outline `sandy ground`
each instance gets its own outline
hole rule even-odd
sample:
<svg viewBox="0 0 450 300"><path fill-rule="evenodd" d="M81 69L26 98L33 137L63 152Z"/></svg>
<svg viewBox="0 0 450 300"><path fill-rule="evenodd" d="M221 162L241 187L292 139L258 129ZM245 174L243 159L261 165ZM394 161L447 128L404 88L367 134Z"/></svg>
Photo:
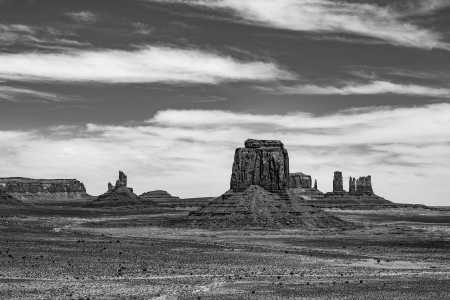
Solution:
<svg viewBox="0 0 450 300"><path fill-rule="evenodd" d="M0 299L199 299L298 299L450 299L450 212L419 209L401 209L381 211L331 211L341 217L359 225L358 229L348 230L217 230L213 231L205 230L155 226L155 220L177 217L177 213L151 213L139 214L134 211L127 216L122 209L120 214L109 213L96 216L78 211L69 213L53 209L47 216L42 209L35 213L29 209L23 212L0 207Z"/></svg>

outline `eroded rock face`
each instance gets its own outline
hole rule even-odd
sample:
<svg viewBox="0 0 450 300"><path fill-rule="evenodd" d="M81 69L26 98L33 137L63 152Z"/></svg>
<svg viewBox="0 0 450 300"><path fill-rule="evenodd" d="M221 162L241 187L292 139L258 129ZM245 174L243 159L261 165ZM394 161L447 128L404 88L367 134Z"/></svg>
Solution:
<svg viewBox="0 0 450 300"><path fill-rule="evenodd" d="M115 188L124 187L128 186L127 185L127 178L126 174L122 171L119 171L119 177L117 181L116 180Z"/></svg>
<svg viewBox="0 0 450 300"><path fill-rule="evenodd" d="M342 192L344 191L343 186L343 179L342 172L338 171L336 171L334 172L333 185L333 192L336 193Z"/></svg>
<svg viewBox="0 0 450 300"><path fill-rule="evenodd" d="M352 177L349 177L349 193L355 193L356 191L356 178Z"/></svg>
<svg viewBox="0 0 450 300"><path fill-rule="evenodd" d="M119 170L119 177L114 187L111 183L108 183L108 191L105 193L99 196L93 201L90 204L90 206L122 206L138 204L142 203L141 199L134 193L132 188L127 187L127 177L125 173Z"/></svg>
<svg viewBox="0 0 450 300"><path fill-rule="evenodd" d="M356 193L365 194L373 194L373 192L371 180L371 176L370 175L368 176L359 177L356 181Z"/></svg>
<svg viewBox="0 0 450 300"><path fill-rule="evenodd" d="M53 201L82 199L88 197L84 184L76 179L36 179L17 177L10 177L6 178L0 178L0 189L20 200L28 202Z"/></svg>
<svg viewBox="0 0 450 300"><path fill-rule="evenodd" d="M257 185L262 187L271 192L279 192L287 189L289 185L289 160L288 153L281 141L271 140L256 140L250 139L245 142L245 148L237 148L235 152L234 160L230 185L231 190L236 192L243 191L252 185Z"/></svg>
<svg viewBox="0 0 450 300"><path fill-rule="evenodd" d="M312 186L312 179L310 175L305 174L301 172L296 172L298 173L293 173L289 174L289 188L306 188L310 189Z"/></svg>
<svg viewBox="0 0 450 300"><path fill-rule="evenodd" d="M36 179L16 177L9 178L0 178L0 187L8 193L33 193L46 192L50 193L65 192L78 192L82 193L86 192L84 185L79 181L75 179Z"/></svg>

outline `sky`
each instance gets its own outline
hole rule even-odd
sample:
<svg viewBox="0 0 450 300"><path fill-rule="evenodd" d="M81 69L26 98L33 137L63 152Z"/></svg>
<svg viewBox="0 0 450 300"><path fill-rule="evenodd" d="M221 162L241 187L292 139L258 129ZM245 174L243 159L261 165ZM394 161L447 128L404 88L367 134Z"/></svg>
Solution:
<svg viewBox="0 0 450 300"><path fill-rule="evenodd" d="M290 153L290 172L304 172L318 179L319 190L331 191L333 171L342 170L344 178L371 175L375 193L395 202L450 206L450 36L450 0L76 0L0 0L0 177L18 176L41 178L76 178L84 182L89 193L97 195L106 191L108 181L115 181L119 169L127 172L129 184L139 193L162 188L180 197L216 196L228 190L235 147L242 147L246 138L280 139Z"/></svg>

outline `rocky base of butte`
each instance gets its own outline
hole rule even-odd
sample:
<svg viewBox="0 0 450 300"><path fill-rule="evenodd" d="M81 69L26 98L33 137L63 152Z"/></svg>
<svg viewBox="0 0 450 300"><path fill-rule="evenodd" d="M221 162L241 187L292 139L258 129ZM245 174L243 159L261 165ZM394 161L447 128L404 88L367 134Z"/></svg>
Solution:
<svg viewBox="0 0 450 300"><path fill-rule="evenodd" d="M246 140L244 148L236 148L230 183L230 190L221 196L211 201L208 205L189 215L189 223L194 226L224 228L267 227L296 227L319 228L323 227L332 228L341 228L350 226L350 224L320 209L307 204L289 193L289 186L300 184L311 187L311 178L299 173L294 176L289 175L289 155L282 142L269 140Z"/></svg>

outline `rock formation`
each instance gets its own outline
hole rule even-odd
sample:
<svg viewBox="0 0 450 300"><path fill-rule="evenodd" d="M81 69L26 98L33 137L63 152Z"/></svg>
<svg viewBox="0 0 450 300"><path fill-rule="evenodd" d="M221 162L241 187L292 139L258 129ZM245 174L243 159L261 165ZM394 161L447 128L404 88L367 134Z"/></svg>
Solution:
<svg viewBox="0 0 450 300"><path fill-rule="evenodd" d="M323 228L345 228L350 224L320 209L293 199L286 194L278 193L272 193L260 186L256 185L252 185L242 192L235 192L231 190L219 197L213 200L206 206L190 214L189 218L192 225L210 228L235 228L237 229L259 227L273 228L286 227Z"/></svg>
<svg viewBox="0 0 450 300"><path fill-rule="evenodd" d="M127 178L126 174L122 171L119 171L119 177L117 181L116 180L115 188L118 188L124 186L122 187L127 187Z"/></svg>
<svg viewBox="0 0 450 300"><path fill-rule="evenodd" d="M338 171L334 172L333 185L333 192L327 193L321 198L317 197L310 202L317 206L327 208L365 209L389 207L395 204L373 193L371 181L371 176L360 177L357 179L353 177L349 177L349 191L347 192L341 189L342 173Z"/></svg>
<svg viewBox="0 0 450 300"><path fill-rule="evenodd" d="M171 206L171 202L175 203L179 201L180 199L179 197L173 196L166 191L162 190L153 190L155 191L150 191L142 194L138 196L144 201L152 201L162 206Z"/></svg>
<svg viewBox="0 0 450 300"><path fill-rule="evenodd" d="M174 196L173 196L166 191L162 190L157 190L153 191L149 191L138 196L146 203L150 202L154 203L160 207L174 209L191 210L196 210L208 204L214 198L210 197L198 198L184 199Z"/></svg>
<svg viewBox="0 0 450 300"><path fill-rule="evenodd" d="M334 172L333 185L333 192L336 193L340 193L344 191L343 186L343 179L342 172L338 171L336 171Z"/></svg>
<svg viewBox="0 0 450 300"><path fill-rule="evenodd" d="M298 173L293 173L289 174L289 188L305 188L309 189L312 188L312 180L310 175L305 174L301 172L296 172Z"/></svg>
<svg viewBox="0 0 450 300"><path fill-rule="evenodd" d="M289 163L288 152L280 141L254 140L247 140L244 148L238 148L235 153L231 179L231 189L221 196L216 198L203 208L190 213L188 220L189 224L202 227L226 228L261 227L344 227L349 224L336 217L317 208L310 206L290 195L289 185ZM311 177L306 184L311 188ZM298 173L292 180L301 178Z"/></svg>
<svg viewBox="0 0 450 300"><path fill-rule="evenodd" d="M349 177L349 187L348 189L351 194L356 192L356 179L352 177Z"/></svg>
<svg viewBox="0 0 450 300"><path fill-rule="evenodd" d="M115 186L108 182L108 191L105 193L99 196L87 206L123 206L130 205L143 204L143 201L134 193L132 188L127 187L127 177L123 171L119 171L119 178L116 182Z"/></svg>
<svg viewBox="0 0 450 300"><path fill-rule="evenodd" d="M245 190L252 185L258 185L272 192L279 192L287 189L289 184L289 160L288 153L281 141L271 140L256 140L250 139L245 142L245 148L240 148L236 149L234 159L230 184L231 191L240 192Z"/></svg>
<svg viewBox="0 0 450 300"><path fill-rule="evenodd" d="M371 181L371 176L369 175L370 176L359 177L356 181L356 193L363 194L373 194L373 191Z"/></svg>
<svg viewBox="0 0 450 300"><path fill-rule="evenodd" d="M31 202L36 203L75 200L85 200L91 198L86 192L84 184L75 179L36 179L17 177L11 177L7 178L0 178L0 186L5 192L18 199L25 202Z"/></svg>

